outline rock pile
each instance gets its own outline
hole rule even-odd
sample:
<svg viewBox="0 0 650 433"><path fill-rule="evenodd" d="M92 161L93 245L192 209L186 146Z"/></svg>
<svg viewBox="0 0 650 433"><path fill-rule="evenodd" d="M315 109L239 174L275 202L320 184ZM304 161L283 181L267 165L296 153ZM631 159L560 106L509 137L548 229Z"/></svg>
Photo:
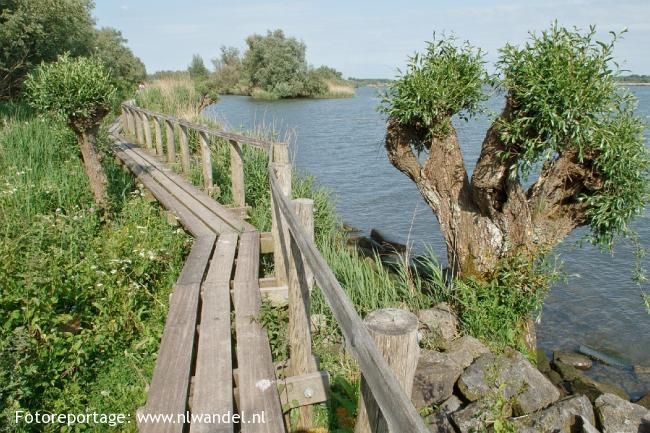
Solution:
<svg viewBox="0 0 650 433"><path fill-rule="evenodd" d="M458 337L457 320L448 305L442 303L431 310L420 311L421 337L435 336L437 350L423 350L417 367L411 400L421 412L426 413L432 432L459 433L505 431L532 433L646 433L650 433L650 410L638 404L631 403L625 391L619 387L594 381L582 372L591 367L591 360L579 354L563 352L555 353L552 362L540 355L537 368L516 350L507 350L501 354L491 353L487 347L473 337L467 336Z"/></svg>

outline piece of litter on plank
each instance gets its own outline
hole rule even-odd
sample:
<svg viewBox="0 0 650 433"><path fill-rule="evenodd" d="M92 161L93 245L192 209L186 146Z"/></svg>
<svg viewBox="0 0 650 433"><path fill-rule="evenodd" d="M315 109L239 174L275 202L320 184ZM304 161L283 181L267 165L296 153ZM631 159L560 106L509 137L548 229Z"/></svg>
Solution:
<svg viewBox="0 0 650 433"><path fill-rule="evenodd" d="M258 381L257 382L255 386L262 392L269 388L272 384L272 381L271 381L267 379L262 379Z"/></svg>

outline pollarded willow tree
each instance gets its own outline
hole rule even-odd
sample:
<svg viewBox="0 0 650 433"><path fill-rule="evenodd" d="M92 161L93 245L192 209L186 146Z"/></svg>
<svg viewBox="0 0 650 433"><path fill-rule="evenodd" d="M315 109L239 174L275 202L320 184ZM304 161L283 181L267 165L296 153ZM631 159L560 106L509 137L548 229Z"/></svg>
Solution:
<svg viewBox="0 0 650 433"><path fill-rule="evenodd" d="M388 117L385 145L391 163L413 181L437 217L446 243L450 266L456 275L487 279L502 260L515 257L535 258L547 251L578 227L590 225L592 241L610 248L615 236L627 233L629 220L642 210L648 197L648 153L643 140L643 122L634 112L636 101L630 93L617 85L611 63L616 34L606 43L596 40L594 27L584 34L577 30L568 30L554 24L549 30L534 36L521 48L509 45L501 50L497 66L500 73L500 85L505 93L505 107L487 131L475 169L469 177L452 118L455 114L465 118L478 112L486 97L483 86L495 80L485 73L482 51L467 44L458 44L451 38L430 42L425 53L411 58L407 70L388 90L381 107Z"/></svg>
<svg viewBox="0 0 650 433"><path fill-rule="evenodd" d="M101 163L102 155L97 148L96 139L101 121L110 111L116 90L109 72L100 59L83 57L73 58L66 54L59 57L56 62L39 66L33 73L29 74L25 84L30 104L39 110L50 113L66 122L75 134L80 148L80 153L96 203L103 209L108 208L107 177Z"/></svg>

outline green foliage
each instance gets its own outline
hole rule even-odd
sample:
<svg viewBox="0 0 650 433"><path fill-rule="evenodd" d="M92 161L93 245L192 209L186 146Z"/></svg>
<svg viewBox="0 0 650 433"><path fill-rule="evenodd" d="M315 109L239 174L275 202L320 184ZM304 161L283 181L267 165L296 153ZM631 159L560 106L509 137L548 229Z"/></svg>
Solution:
<svg viewBox="0 0 650 433"><path fill-rule="evenodd" d="M82 131L95 125L110 109L116 90L111 78L103 63L98 58L73 58L64 53L55 63L42 65L29 75L25 85L29 97L29 101L32 106L42 111L49 112L64 120L76 130Z"/></svg>
<svg viewBox="0 0 650 433"><path fill-rule="evenodd" d="M215 85L220 94L242 94L246 93L245 89L247 86L243 74L243 65L239 50L234 47L230 47L222 46L220 57L212 60L215 69L214 78Z"/></svg>
<svg viewBox="0 0 650 433"><path fill-rule="evenodd" d="M266 36L255 34L246 39L248 49L244 55L243 64L247 80L252 88L258 88L269 93L278 95L278 97L294 97L303 95L303 84L308 69L305 57L306 45L294 38L287 38L281 30L268 31Z"/></svg>
<svg viewBox="0 0 650 433"><path fill-rule="evenodd" d="M43 432L43 425L13 425L14 410L84 413L88 412L133 414L145 401L145 390L153 368L166 313L169 291L180 270L189 240L184 232L171 229L156 207L147 203L133 187L131 177L106 160L116 219L104 224L95 210L73 134L61 122L30 117L27 110L11 109L22 117L6 119L0 136L0 315L3 319L0 338L0 432ZM95 425L93 431L115 431L108 426ZM133 427L124 425L124 431L133 431Z"/></svg>
<svg viewBox="0 0 650 433"><path fill-rule="evenodd" d="M463 331L486 342L494 349L501 350L508 346L524 351L522 322L540 311L545 296L552 282L558 278L557 272L545 261L541 259L534 262L524 256L502 260L489 278L480 281L472 278L456 279L451 287L438 286L443 289L435 294L449 302L457 311Z"/></svg>
<svg viewBox="0 0 650 433"><path fill-rule="evenodd" d="M331 67L325 66L321 66L311 71L317 76L324 80L343 80L342 73Z"/></svg>
<svg viewBox="0 0 650 433"><path fill-rule="evenodd" d="M219 98L219 89L213 75L211 75L209 70L205 66L202 58L199 54L195 54L188 68L188 73L190 78L193 82L196 90L200 96L200 100L198 110L200 111L207 106L216 102Z"/></svg>
<svg viewBox="0 0 650 433"><path fill-rule="evenodd" d="M504 158L516 157L513 175L518 171L527 175L534 164L553 159L560 153L570 151L577 152L580 164L591 165L599 181L592 185L586 185L581 200L588 205L587 217L591 225L594 242L611 247L614 235L626 233L629 219L641 211L647 199L650 159L643 142L643 122L634 112L637 102L628 91L616 85L616 73L611 68L613 48L620 35L613 33L610 42L595 41L595 28L591 27L587 33L561 28L556 24L539 35L531 35L531 40L520 48L508 44L502 51L498 65L503 74L511 106L511 115L500 120L501 137L509 148L502 154Z"/></svg>
<svg viewBox="0 0 650 433"><path fill-rule="evenodd" d="M456 113L465 118L477 112L482 101L487 98L481 87L487 82L482 51L467 43L457 44L455 38L444 38L427 43L427 50L422 54L416 54L410 58L406 72L398 79L390 84L382 102L381 111L402 124L414 129L417 137L412 144L418 151L428 149L432 136L442 137L448 135L452 130L451 119Z"/></svg>
<svg viewBox="0 0 650 433"><path fill-rule="evenodd" d="M94 32L91 14L93 3L88 0L16 0L2 3L0 10L0 101L18 96L23 81L28 73L42 62L53 62L59 55L69 51L73 56L90 54Z"/></svg>
<svg viewBox="0 0 650 433"><path fill-rule="evenodd" d="M199 54L194 54L192 60L187 70L191 79L199 81L206 80L208 77L210 72L205 65L203 59Z"/></svg>
<svg viewBox="0 0 650 433"><path fill-rule="evenodd" d="M244 76L254 97L265 99L271 99L318 96L323 94L327 91L327 87L323 80L323 74L331 74L332 70L326 71L321 68L320 72L310 70L305 57L306 48L305 44L292 37L287 38L281 30L268 31L266 36L255 34L248 37L246 41L248 48L242 61Z"/></svg>
<svg viewBox="0 0 650 433"><path fill-rule="evenodd" d="M268 300L264 299L261 306L260 311L256 319L257 323L266 329L270 344L273 358L275 360L287 360L289 355L288 338L288 306L275 306Z"/></svg>
<svg viewBox="0 0 650 433"><path fill-rule="evenodd" d="M146 79L146 70L144 65L140 59L134 55L132 51L126 46L127 41L118 30L111 28L103 28L95 32L93 54L100 59L104 64L118 88L118 99L120 102L125 100L131 98L137 88L138 84Z"/></svg>

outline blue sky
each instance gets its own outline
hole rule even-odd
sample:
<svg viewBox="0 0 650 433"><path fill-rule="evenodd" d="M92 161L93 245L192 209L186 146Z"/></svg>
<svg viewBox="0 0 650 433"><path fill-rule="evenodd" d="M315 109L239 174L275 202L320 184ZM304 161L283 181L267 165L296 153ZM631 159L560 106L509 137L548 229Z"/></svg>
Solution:
<svg viewBox="0 0 650 433"><path fill-rule="evenodd" d="M270 1L249 0L231 1L188 0L182 1L160 0L97 0L95 15L99 26L110 26L121 30L133 50L145 63L149 72L166 69L185 69L194 53L200 54L207 62L217 56L221 45L235 46L243 50L246 36L255 33L264 33L269 29L281 28L288 34L304 41L307 46L307 57L310 64L331 66L343 72L344 76L387 78L394 77L398 68L403 67L408 56L424 47L424 41L432 38L433 32L453 32L459 39L466 39L487 51L487 59L491 64L498 56L497 50L507 42L518 44L525 40L529 31L542 31L556 18L561 25L585 28L594 23L604 39L609 31L629 30L615 50L615 60L633 73L650 74L650 0L622 0L617 2L598 0L547 0L517 1L513 0L401 1L304 1L300 0Z"/></svg>

